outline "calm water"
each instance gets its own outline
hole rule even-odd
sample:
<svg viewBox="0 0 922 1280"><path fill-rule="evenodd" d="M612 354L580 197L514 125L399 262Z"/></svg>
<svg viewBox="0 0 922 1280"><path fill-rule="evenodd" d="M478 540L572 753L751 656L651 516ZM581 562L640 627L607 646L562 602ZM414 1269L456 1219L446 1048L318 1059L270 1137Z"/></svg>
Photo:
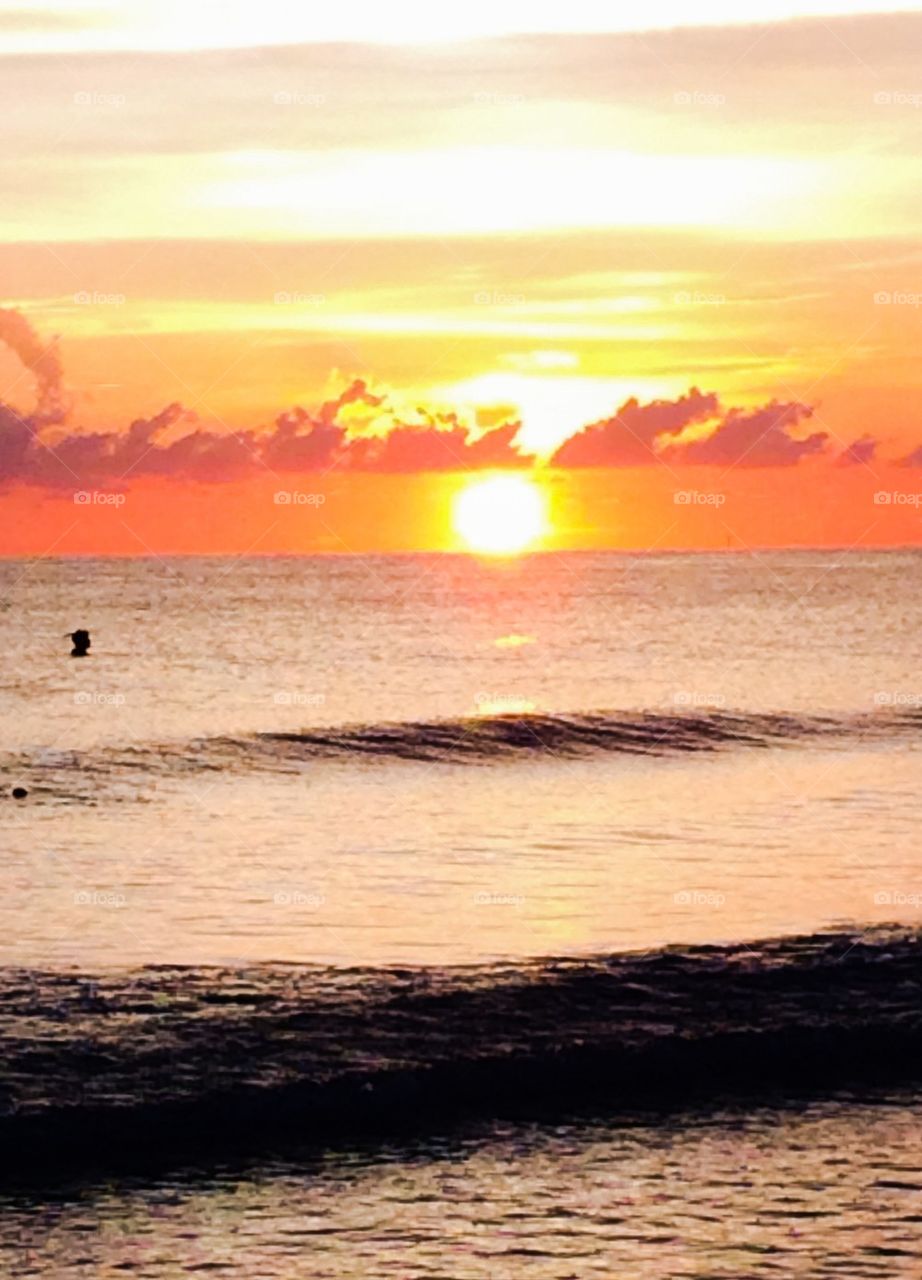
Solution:
<svg viewBox="0 0 922 1280"><path fill-rule="evenodd" d="M374 1156L343 1152L251 1171L76 1192L54 1201L6 1200L0 1218L0 1263L9 1275L104 1279L127 1275L159 1280L198 1273L266 1280L366 1280L373 1277L497 1280L508 1277L567 1280L589 1276L665 1280L682 1277L917 1278L922 1272L918 1151L922 1104L895 1096L875 1102L839 1101L777 1111L766 1108L655 1123L641 1120L620 1126L573 1121L552 1127L494 1126L489 1133L380 1151Z"/></svg>
<svg viewBox="0 0 922 1280"><path fill-rule="evenodd" d="M918 781L922 680L922 554L801 552L758 555L545 555L505 563L443 556L1 562L0 756L5 783L29 787L29 800L0 804L3 834L0 942L5 964L84 966L275 959L340 963L443 962L775 935L837 923L922 919ZM534 712L555 716L644 714L657 751L569 750L540 730L533 749L468 759L452 749L420 760L369 751L384 726L412 745L419 721L447 722L464 741L471 718ZM786 715L791 732L767 743L672 751L671 715L702 718L766 712ZM331 757L288 739L261 738L321 726L354 735ZM92 656L71 661L65 634L80 625L93 633ZM816 715L829 718L831 733L806 732Z"/></svg>

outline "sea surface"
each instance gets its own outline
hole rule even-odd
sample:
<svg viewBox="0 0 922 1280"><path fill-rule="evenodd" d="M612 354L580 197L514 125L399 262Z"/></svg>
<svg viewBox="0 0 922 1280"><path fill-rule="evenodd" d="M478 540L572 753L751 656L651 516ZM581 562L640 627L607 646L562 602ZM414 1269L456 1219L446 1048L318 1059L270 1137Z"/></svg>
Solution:
<svg viewBox="0 0 922 1280"><path fill-rule="evenodd" d="M922 869L918 847L922 729L922 553L801 552L690 555L546 554L507 561L445 556L0 561L0 778L30 791L27 800L0 804L4 891L0 898L0 955L7 964L89 966L282 960L340 964L443 963L765 937L841 924L922 920ZM66 633L82 625L94 636L90 657L71 660Z"/></svg>
<svg viewBox="0 0 922 1280"><path fill-rule="evenodd" d="M3 1161L0 1274L50 1276L440 1277L914 1277L921 1274L918 1148L922 1109L916 1074L921 943L922 554L916 551L540 555L504 560L442 555L0 561L0 1036L0 1126L31 1148L35 1166L17 1187L15 1153ZM380 1125L389 1110L427 1116L418 1137ZM246 1120L247 1151L225 1152L229 1115ZM591 1115L569 1089L589 1071L599 1089ZM534 1114L512 1107L518 1053ZM156 1169L137 1172L125 1148L159 1148ZM90 629L91 656L72 660L68 632ZM867 1044L877 1041L894 1079L880 1080ZM432 1080L471 1091L450 1107ZM308 1142L320 1089L328 1124ZM252 1147L261 1124L288 1141ZM68 1168L54 1170L56 1143L69 1143ZM184 1131L202 1150L169 1148ZM606 1088L602 1046L618 1067Z"/></svg>
<svg viewBox="0 0 922 1280"><path fill-rule="evenodd" d="M460 1137L381 1145L374 1153L348 1148L240 1169L72 1190L55 1198L7 1197L0 1200L0 1268L17 1277L165 1280L187 1275L232 1276L256 1280L506 1280L507 1276L543 1280L669 1280L681 1277L915 1280L922 1272L919 1147L922 1106L917 1095L855 1101L846 1096L799 1106L720 1108L671 1120L629 1115L617 1123L569 1118L551 1126L523 1123L473 1127Z"/></svg>

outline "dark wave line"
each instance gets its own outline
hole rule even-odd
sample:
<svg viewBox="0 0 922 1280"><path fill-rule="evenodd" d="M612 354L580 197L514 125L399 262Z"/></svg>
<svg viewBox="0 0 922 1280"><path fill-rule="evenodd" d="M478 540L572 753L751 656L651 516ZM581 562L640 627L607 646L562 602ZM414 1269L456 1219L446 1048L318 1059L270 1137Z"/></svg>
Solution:
<svg viewBox="0 0 922 1280"><path fill-rule="evenodd" d="M782 741L847 731L848 722L821 718L808 719L779 714L740 714L711 712L706 714L600 713L576 714L504 714L455 719L348 726L259 735L259 741L284 752L316 756L360 755L421 760L463 761L525 755L588 755L605 752L657 755L679 752L711 751L725 745L768 746Z"/></svg>
<svg viewBox="0 0 922 1280"><path fill-rule="evenodd" d="M17 783L30 782L35 799L84 802L103 798L137 800L150 779L208 772L227 774L246 770L297 771L307 763L328 759L359 761L412 761L466 765L545 757L578 758L617 754L654 758L744 748L760 750L813 743L844 745L917 738L922 724L922 710L887 710L870 715L817 716L719 711L673 713L623 712L501 714L439 720L319 726L293 731L215 737L163 743L142 741L88 751L44 751L37 759L23 753L0 760L0 771Z"/></svg>
<svg viewBox="0 0 922 1280"><path fill-rule="evenodd" d="M922 1079L922 933L894 929L800 937L746 946L671 948L651 953L457 969L330 970L311 966L258 966L247 969L157 967L101 977L19 970L0 973L0 1178L9 1181L278 1150L288 1144L368 1135L472 1117L567 1113L592 1098L612 1113L650 1100L671 1105L684 1100Z"/></svg>
<svg viewBox="0 0 922 1280"><path fill-rule="evenodd" d="M501 714L453 719L308 728L295 732L264 733L250 739L223 739L224 747L252 753L261 751L277 760L347 756L465 763L526 756L556 755L569 757L613 753L651 756L714 751L730 747L768 748L810 741L884 740L897 736L916 735L922 725L922 712L915 709L846 716L718 711L673 713L623 712Z"/></svg>

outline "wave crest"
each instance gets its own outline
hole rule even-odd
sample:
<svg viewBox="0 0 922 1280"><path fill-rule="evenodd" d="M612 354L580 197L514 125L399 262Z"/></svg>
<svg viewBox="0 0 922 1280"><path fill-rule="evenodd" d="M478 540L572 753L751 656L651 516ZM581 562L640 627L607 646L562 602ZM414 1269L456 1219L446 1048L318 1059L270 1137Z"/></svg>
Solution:
<svg viewBox="0 0 922 1280"><path fill-rule="evenodd" d="M312 966L263 965L242 969L159 966L96 976L66 973L0 970L0 1181L18 1177L27 1165L50 1176L70 1166L106 1168L126 1162L167 1161L380 1131L389 1127L527 1111L566 1114L593 1097L610 1112L648 1100L673 1104L686 1098L837 1087L922 1077L922 935L911 930L882 929L812 935L766 942L452 969L333 970Z"/></svg>
<svg viewBox="0 0 922 1280"><path fill-rule="evenodd" d="M664 714L653 712L538 713L502 714L451 719L313 728L297 731L259 734L256 741L264 747L289 756L335 756L350 755L459 762L533 755L583 756L604 753L621 753L653 756L714 750L735 746L765 748L809 739L890 734L922 724L922 717L912 714L853 717L799 716L791 714L711 711Z"/></svg>

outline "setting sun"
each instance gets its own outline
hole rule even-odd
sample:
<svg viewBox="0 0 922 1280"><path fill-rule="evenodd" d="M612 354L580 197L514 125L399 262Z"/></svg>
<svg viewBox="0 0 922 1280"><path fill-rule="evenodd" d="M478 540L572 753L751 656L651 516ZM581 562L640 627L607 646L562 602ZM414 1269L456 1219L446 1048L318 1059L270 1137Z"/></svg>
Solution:
<svg viewBox="0 0 922 1280"><path fill-rule="evenodd" d="M835 1275L847 1239L867 1280L922 1273L922 1237L911 1245L912 1142L922 1127L922 909L918 764L922 734L922 278L922 4L917 0L568 0L298 4L280 0L0 0L0 422L0 828L7 873L0 898L0 1275L113 1277L143 1260L146 1280L225 1266L260 1279L573 1275L607 1277ZM88 1191L62 1209L62 1175Z"/></svg>
<svg viewBox="0 0 922 1280"><path fill-rule="evenodd" d="M455 499L453 516L455 530L471 550L484 554L501 555L515 554L526 550L545 534L548 525L545 498L539 487L531 481L519 476L500 475L471 483Z"/></svg>

